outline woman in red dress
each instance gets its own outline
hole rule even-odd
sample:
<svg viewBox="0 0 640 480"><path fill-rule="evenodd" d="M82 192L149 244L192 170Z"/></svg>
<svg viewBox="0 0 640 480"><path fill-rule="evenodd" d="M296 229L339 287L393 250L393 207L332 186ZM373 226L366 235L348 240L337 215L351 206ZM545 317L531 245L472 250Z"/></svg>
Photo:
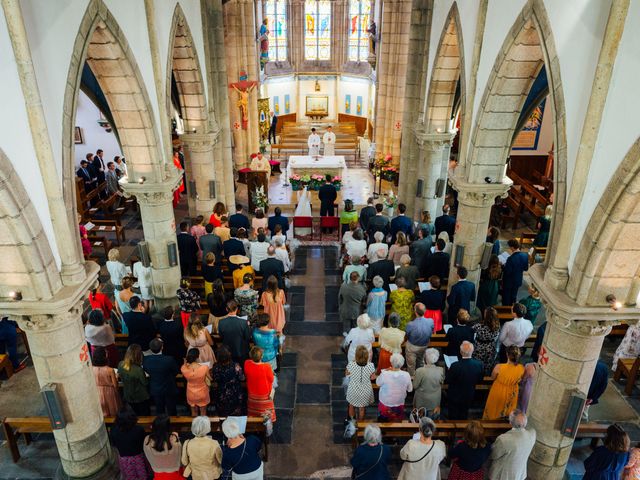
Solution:
<svg viewBox="0 0 640 480"><path fill-rule="evenodd" d="M173 206L175 209L178 204L180 199L180 195L184 192L185 188L183 179L182 178L179 187L174 191L173 196ZM179 155L179 150L175 149L173 156L173 161L174 165L179 171L182 176L183 170L180 160Z"/></svg>
<svg viewBox="0 0 640 480"><path fill-rule="evenodd" d="M98 291L99 284L89 292L88 296L88 300L91 306L92 310L100 309L103 313L105 319L108 320L111 318L111 312L113 308L113 304L112 303L107 295L103 293Z"/></svg>

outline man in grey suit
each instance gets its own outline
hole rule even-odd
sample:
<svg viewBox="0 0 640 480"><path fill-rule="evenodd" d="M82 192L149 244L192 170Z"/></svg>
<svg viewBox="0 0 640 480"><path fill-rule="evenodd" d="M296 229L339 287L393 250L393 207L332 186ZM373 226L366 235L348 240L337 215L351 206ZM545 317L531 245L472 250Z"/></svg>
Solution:
<svg viewBox="0 0 640 480"><path fill-rule="evenodd" d="M509 416L509 421L512 427L510 431L498 436L492 447L490 458L491 462L489 473L489 477L493 480L525 480L527 477L527 462L536 440L536 432L532 429L526 430L527 418L525 414L518 410L514 410Z"/></svg>
<svg viewBox="0 0 640 480"><path fill-rule="evenodd" d="M119 184L114 162L109 162L107 165L107 170L105 173L105 179L107 188L107 192L110 197L115 194L119 197L123 195L119 188ZM114 203L114 207L117 208L120 202L120 198L118 197Z"/></svg>
<svg viewBox="0 0 640 480"><path fill-rule="evenodd" d="M412 242L410 246L410 256L412 260L412 264L416 266L420 269L423 263L424 259L428 257L431 253L432 240L430 235L428 233L426 228L422 228L418 230L418 239Z"/></svg>
<svg viewBox="0 0 640 480"><path fill-rule="evenodd" d="M221 238L213 233L214 228L212 224L208 223L205 227L206 234L201 236L199 241L199 245L202 253L203 266L206 262L206 257L207 253L212 252L216 257L216 262L218 265L221 261L223 246Z"/></svg>
<svg viewBox="0 0 640 480"><path fill-rule="evenodd" d="M350 273L349 282L343 283L339 291L339 311L340 317L343 323L343 331L345 335L355 326L357 317L360 315L363 301L366 296L366 291L363 285L359 283L360 275L355 271Z"/></svg>

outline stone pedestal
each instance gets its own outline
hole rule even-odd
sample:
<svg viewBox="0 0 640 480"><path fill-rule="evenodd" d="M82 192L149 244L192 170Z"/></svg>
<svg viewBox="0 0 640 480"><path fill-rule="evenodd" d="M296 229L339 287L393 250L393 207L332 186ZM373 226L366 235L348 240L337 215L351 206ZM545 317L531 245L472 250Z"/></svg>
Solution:
<svg viewBox="0 0 640 480"><path fill-rule="evenodd" d="M217 134L211 133L189 133L181 136L180 138L185 148L185 153L187 165L187 180L190 182L195 182L196 190L194 197L189 190L188 202L190 215L193 219L198 215L204 215L206 219L211 213L219 195L219 184L216 173L221 171L216 166L216 162L214 156L214 147L217 141ZM209 183L212 181L216 182L216 196L211 199Z"/></svg>
<svg viewBox="0 0 640 480"><path fill-rule="evenodd" d="M433 220L439 215L438 204L442 205L444 194L440 197L436 197L436 182L440 177L446 183L446 176L442 178L443 164L445 165L445 173L447 163L444 158L446 152L448 152L456 133L433 133L429 134L416 132L416 139L420 146L421 158L418 163L419 166L417 174L417 178L423 180L422 201L416 204L418 219L421 211L429 211Z"/></svg>

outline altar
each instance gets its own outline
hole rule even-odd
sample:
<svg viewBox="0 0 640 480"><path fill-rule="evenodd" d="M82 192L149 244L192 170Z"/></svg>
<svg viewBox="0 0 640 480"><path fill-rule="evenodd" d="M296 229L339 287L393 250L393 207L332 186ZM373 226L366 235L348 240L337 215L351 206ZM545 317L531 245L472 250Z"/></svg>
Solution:
<svg viewBox="0 0 640 480"><path fill-rule="evenodd" d="M305 156L297 156L293 155L289 157L287 168L289 176L296 174L301 176L306 175L319 174L324 175L328 174L334 176L342 176L346 165L344 156L321 156L317 157Z"/></svg>

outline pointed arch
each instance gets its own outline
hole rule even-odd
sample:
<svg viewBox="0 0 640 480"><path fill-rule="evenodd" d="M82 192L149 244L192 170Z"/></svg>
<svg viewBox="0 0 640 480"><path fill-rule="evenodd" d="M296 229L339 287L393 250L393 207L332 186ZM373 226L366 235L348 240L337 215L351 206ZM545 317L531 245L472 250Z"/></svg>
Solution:
<svg viewBox="0 0 640 480"><path fill-rule="evenodd" d="M191 131L195 129L203 134L207 127L208 113L202 72L191 32L180 4L176 3L169 38L169 49L167 59L167 111L171 111L171 96L172 74L175 79L179 95L181 114L185 124L185 131Z"/></svg>

